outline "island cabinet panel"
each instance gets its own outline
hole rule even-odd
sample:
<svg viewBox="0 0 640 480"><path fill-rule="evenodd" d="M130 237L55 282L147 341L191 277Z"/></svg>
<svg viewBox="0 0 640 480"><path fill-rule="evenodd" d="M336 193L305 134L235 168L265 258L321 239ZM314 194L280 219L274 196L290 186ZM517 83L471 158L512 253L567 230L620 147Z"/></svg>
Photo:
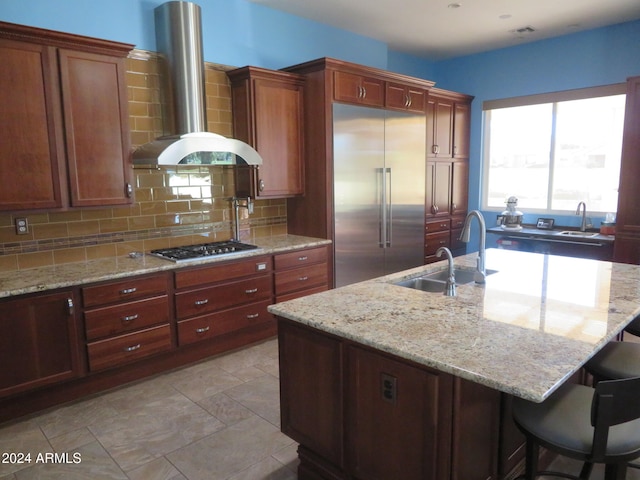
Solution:
<svg viewBox="0 0 640 480"><path fill-rule="evenodd" d="M402 479L406 480L449 479L452 411L451 387L452 377L444 373L416 367L388 358L381 354L358 347L350 347L348 351L347 412L347 446L348 469L355 477L370 480Z"/></svg>
<svg viewBox="0 0 640 480"><path fill-rule="evenodd" d="M316 462L302 462L299 472L299 479L326 478L319 473L323 468L342 470L344 461L343 428L344 421L343 398L343 347L342 342L329 336L316 333L286 321L280 321L278 330L280 373L281 427L283 432L317 455L320 460Z"/></svg>
<svg viewBox="0 0 640 480"><path fill-rule="evenodd" d="M81 375L81 368L79 360L79 348L74 309L75 298L73 292L71 290L32 296L26 296L0 302L0 387L0 397L71 379Z"/></svg>

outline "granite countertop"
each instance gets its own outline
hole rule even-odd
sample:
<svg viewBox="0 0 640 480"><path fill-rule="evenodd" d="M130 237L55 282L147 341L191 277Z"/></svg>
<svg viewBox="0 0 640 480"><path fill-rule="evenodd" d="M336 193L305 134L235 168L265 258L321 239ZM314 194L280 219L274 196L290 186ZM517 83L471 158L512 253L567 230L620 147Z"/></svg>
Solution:
<svg viewBox="0 0 640 480"><path fill-rule="evenodd" d="M256 239L251 242L261 248L228 256L221 256L195 261L176 263L147 254L133 258L126 256L113 257L88 261L8 272L0 272L0 298L36 292L121 278L130 276L189 267L261 255L279 253L300 248L306 248L329 244L329 240L293 235L282 235Z"/></svg>
<svg viewBox="0 0 640 480"><path fill-rule="evenodd" d="M571 236L559 235L562 231L578 231L574 228L570 228L556 227L551 230L539 229L534 226L530 226L524 225L521 230L510 229L506 229L499 226L489 227L485 230L489 233L505 236L534 239L535 240L548 240L566 243L576 242L586 244L612 244L615 240L615 236L601 234L597 231L590 231L586 232L594 236Z"/></svg>
<svg viewBox="0 0 640 480"><path fill-rule="evenodd" d="M457 286L457 297L449 297L394 285L396 282L446 268L446 261L270 306L268 311L280 316L377 349L532 401L541 402L566 380L640 312L640 266L497 249L487 249L486 268L498 271L488 276L485 285L469 284ZM456 267L473 270L477 253L455 258Z"/></svg>

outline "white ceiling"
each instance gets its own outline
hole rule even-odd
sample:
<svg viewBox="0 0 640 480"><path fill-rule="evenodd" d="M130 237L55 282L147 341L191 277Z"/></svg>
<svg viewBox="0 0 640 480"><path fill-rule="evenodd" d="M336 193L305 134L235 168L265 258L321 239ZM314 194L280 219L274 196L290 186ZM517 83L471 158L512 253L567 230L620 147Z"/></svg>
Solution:
<svg viewBox="0 0 640 480"><path fill-rule="evenodd" d="M506 47L614 24L640 19L640 0L249 0L252 2L379 40L389 45L390 49L411 54L433 60L441 60ZM515 30L531 26L535 31L528 33L519 33Z"/></svg>

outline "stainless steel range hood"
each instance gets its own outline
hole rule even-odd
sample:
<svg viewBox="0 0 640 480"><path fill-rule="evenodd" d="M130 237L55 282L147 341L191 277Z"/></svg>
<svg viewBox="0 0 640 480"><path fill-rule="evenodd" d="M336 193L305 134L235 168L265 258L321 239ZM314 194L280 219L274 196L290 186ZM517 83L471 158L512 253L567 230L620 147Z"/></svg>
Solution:
<svg viewBox="0 0 640 480"><path fill-rule="evenodd" d="M158 6L155 10L156 36L158 50L166 62L168 83L165 89L171 93L171 98L167 100L165 119L174 124L167 128L173 135L164 136L137 148L132 155L134 165L185 165L194 164L258 166L262 164L262 159L256 150L244 142L207 132L204 63L202 49L201 20L200 7L192 2L171 1Z"/></svg>

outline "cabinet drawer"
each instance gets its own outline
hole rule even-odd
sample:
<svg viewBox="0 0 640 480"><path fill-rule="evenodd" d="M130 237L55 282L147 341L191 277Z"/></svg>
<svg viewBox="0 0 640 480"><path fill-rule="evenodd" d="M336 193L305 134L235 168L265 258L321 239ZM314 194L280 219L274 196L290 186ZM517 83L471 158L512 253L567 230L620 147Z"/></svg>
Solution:
<svg viewBox="0 0 640 480"><path fill-rule="evenodd" d="M223 309L242 304L271 299L272 285L271 275L262 276L189 291L175 294L177 319L182 319Z"/></svg>
<svg viewBox="0 0 640 480"><path fill-rule="evenodd" d="M215 282L226 281L262 273L267 273L272 271L272 263L270 257L253 257L252 259L239 262L233 262L217 264L213 266L197 267L175 273L175 284L177 289L199 286Z"/></svg>
<svg viewBox="0 0 640 480"><path fill-rule="evenodd" d="M287 301L309 295L326 291L328 290L328 284L318 286L307 289L294 292L283 295L278 295L276 298L276 303Z"/></svg>
<svg viewBox="0 0 640 480"><path fill-rule="evenodd" d="M157 324L169 322L169 305L167 295L162 296L86 311L84 315L87 340L93 340L99 338L122 333Z"/></svg>
<svg viewBox="0 0 640 480"><path fill-rule="evenodd" d="M452 229L451 232L450 242L450 246L451 250L459 250L466 249L466 243L459 239L462 233L462 229L455 229L457 230Z"/></svg>
<svg viewBox="0 0 640 480"><path fill-rule="evenodd" d="M450 240L450 232L445 232L437 233L435 234L425 235L425 255L427 256L435 254L438 248L443 247L448 247Z"/></svg>
<svg viewBox="0 0 640 480"><path fill-rule="evenodd" d="M444 219L439 221L429 222L425 223L425 233L428 234L445 231L449 231L451 223L449 219Z"/></svg>
<svg viewBox="0 0 640 480"><path fill-rule="evenodd" d="M328 284L328 276L326 264L317 264L315 265L310 265L304 268L296 269L280 272L276 272L275 277L275 291L276 295L281 295L299 290L310 288L314 286Z"/></svg>
<svg viewBox="0 0 640 480"><path fill-rule="evenodd" d="M466 215L462 215L458 216L452 216L451 219L451 229L460 229L460 230L464 227L464 223L466 218Z"/></svg>
<svg viewBox="0 0 640 480"><path fill-rule="evenodd" d="M327 247L322 247L320 248L316 248L283 254L279 254L274 257L275 267L276 270L280 270L298 267L305 265L317 263L327 263Z"/></svg>
<svg viewBox="0 0 640 480"><path fill-rule="evenodd" d="M91 371L101 370L132 362L162 352L167 351L171 349L171 335L169 325L163 325L141 331L95 342L88 344L89 367Z"/></svg>
<svg viewBox="0 0 640 480"><path fill-rule="evenodd" d="M183 345L194 343L260 323L268 321L274 321L272 315L267 311L267 307L271 304L270 300L221 311L206 315L178 322L178 339L179 345Z"/></svg>
<svg viewBox="0 0 640 480"><path fill-rule="evenodd" d="M82 288L82 296L85 307L108 304L114 302L128 301L153 295L166 294L168 285L168 277L164 275L142 278L133 278L121 281Z"/></svg>

